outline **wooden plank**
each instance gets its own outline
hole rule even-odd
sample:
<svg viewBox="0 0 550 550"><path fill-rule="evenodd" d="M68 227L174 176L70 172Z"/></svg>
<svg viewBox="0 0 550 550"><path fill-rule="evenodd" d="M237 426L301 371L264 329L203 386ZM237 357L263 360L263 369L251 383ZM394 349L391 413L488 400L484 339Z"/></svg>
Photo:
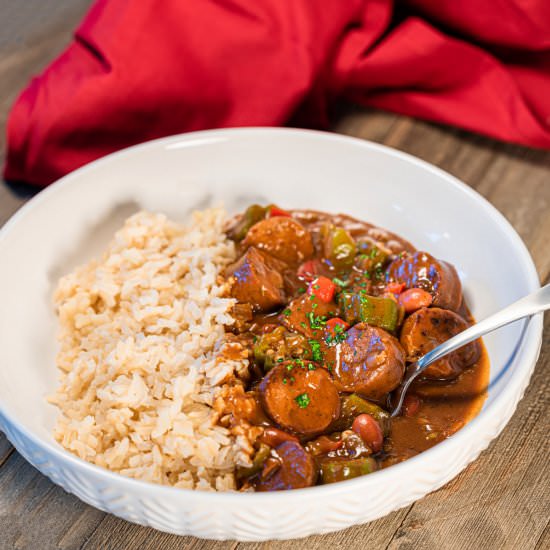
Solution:
<svg viewBox="0 0 550 550"><path fill-rule="evenodd" d="M13 447L2 432L0 432L0 468L9 457L13 451Z"/></svg>
<svg viewBox="0 0 550 550"><path fill-rule="evenodd" d="M0 470L0 544L1 548L56 548L58 537L69 528L87 506L75 497L64 492L61 488L54 485L26 462L18 453L13 453Z"/></svg>
<svg viewBox="0 0 550 550"><path fill-rule="evenodd" d="M82 546L82 550L98 549L107 550L117 550L123 548L129 548L143 550L173 550L177 549L194 550L233 550L237 547L237 543L233 541L211 541L190 537L183 537L160 532L153 529L132 524L108 514L92 535Z"/></svg>
<svg viewBox="0 0 550 550"><path fill-rule="evenodd" d="M353 105L342 105L340 109L340 115L332 129L335 132L354 137L380 142L384 142L390 132L396 124L401 124L405 118L393 114L357 107Z"/></svg>
<svg viewBox="0 0 550 550"><path fill-rule="evenodd" d="M535 546L535 550L547 550L550 546L550 519L545 529Z"/></svg>
<svg viewBox="0 0 550 550"><path fill-rule="evenodd" d="M550 254L548 254L548 236L550 232L550 187L549 182L550 154L541 152L524 150L520 150L517 155L500 156L494 163L490 171L480 184L487 198L503 213L516 229L527 245L533 257L540 276L542 280L546 279L550 272Z"/></svg>
<svg viewBox="0 0 550 550"><path fill-rule="evenodd" d="M25 203L25 199L18 197L11 192L4 184L0 184L0 227L6 221Z"/></svg>

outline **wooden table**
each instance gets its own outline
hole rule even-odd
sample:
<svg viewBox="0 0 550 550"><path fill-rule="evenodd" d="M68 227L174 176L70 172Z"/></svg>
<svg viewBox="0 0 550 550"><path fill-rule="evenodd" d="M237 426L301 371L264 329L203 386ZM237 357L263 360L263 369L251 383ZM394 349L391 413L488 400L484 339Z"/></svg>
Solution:
<svg viewBox="0 0 550 550"><path fill-rule="evenodd" d="M132 524L92 508L53 484L22 459L0 432L0 549L24 548L29 549L184 549L276 548L287 549L343 548L380 549L513 549L550 548L549 512L550 508L549 428L550 404L548 385L550 374L550 316L547 316L542 354L530 385L513 418L500 437L468 468L448 485L410 506L367 525L328 535L293 541L260 544L204 541L190 537L177 537ZM550 153L505 144L457 130L389 114L345 106L334 127L334 131L379 142L416 155L450 172L470 185L497 207L510 221L524 240L533 256L542 282L550 280ZM89 0L22 0L0 0L0 126L4 127L9 107L19 89L68 42L71 30L87 7ZM27 200L0 183L0 226Z"/></svg>

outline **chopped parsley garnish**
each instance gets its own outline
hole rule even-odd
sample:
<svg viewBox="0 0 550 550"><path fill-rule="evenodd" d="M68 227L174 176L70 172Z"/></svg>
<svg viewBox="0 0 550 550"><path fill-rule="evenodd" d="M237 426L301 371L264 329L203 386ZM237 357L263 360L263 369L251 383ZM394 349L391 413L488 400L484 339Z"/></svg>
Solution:
<svg viewBox="0 0 550 550"><path fill-rule="evenodd" d="M335 276L332 280L335 284L343 288L344 288L349 284L347 281L343 281L343 280L336 277Z"/></svg>
<svg viewBox="0 0 550 550"><path fill-rule="evenodd" d="M287 384L287 378L283 378L282 382L284 383L282 384Z"/></svg>
<svg viewBox="0 0 550 550"><path fill-rule="evenodd" d="M291 363L287 364L286 367L287 371L291 371L294 367L295 366Z"/></svg>
<svg viewBox="0 0 550 550"><path fill-rule="evenodd" d="M334 326L334 333L333 338L335 343L339 343L343 342L346 338L346 333L343 326L339 324L338 324Z"/></svg>
<svg viewBox="0 0 550 550"><path fill-rule="evenodd" d="M291 314L291 310L288 308L283 311L283 315L286 317L289 317Z"/></svg>
<svg viewBox="0 0 550 550"><path fill-rule="evenodd" d="M326 322L322 317L314 315L313 311L307 313L307 317L309 321L310 327L315 330L318 329L323 329L326 324Z"/></svg>
<svg viewBox="0 0 550 550"><path fill-rule="evenodd" d="M310 403L310 398L307 393L304 393L299 395L294 399L300 408L306 408Z"/></svg>
<svg viewBox="0 0 550 550"><path fill-rule="evenodd" d="M325 341L328 345L339 344L346 340L346 334L344 329L342 325L335 325L332 333L326 334Z"/></svg>
<svg viewBox="0 0 550 550"><path fill-rule="evenodd" d="M298 291L299 294L302 294L306 292L306 288L304 287L299 287L297 291Z"/></svg>
<svg viewBox="0 0 550 550"><path fill-rule="evenodd" d="M320 343L316 340L309 340L309 342L312 352L312 359L315 361L322 361L323 357L323 356Z"/></svg>
<svg viewBox="0 0 550 550"><path fill-rule="evenodd" d="M311 363L309 363L308 366L308 370L314 370L316 369L315 365L314 365Z"/></svg>

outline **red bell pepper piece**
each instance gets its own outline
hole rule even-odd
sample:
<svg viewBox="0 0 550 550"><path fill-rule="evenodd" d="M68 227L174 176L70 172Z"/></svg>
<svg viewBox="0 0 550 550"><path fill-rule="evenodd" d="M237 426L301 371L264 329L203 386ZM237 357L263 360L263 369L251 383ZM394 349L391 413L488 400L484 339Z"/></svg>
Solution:
<svg viewBox="0 0 550 550"><path fill-rule="evenodd" d="M331 279L323 276L319 276L310 283L307 291L309 295L312 295L318 298L324 302L331 302L335 294L336 286Z"/></svg>
<svg viewBox="0 0 550 550"><path fill-rule="evenodd" d="M272 204L269 208L269 217L291 217L291 214L287 211L280 208Z"/></svg>
<svg viewBox="0 0 550 550"><path fill-rule="evenodd" d="M343 333L348 329L350 325L345 321L340 318L336 317L327 321L326 325L326 329L333 338L339 333ZM337 329L338 326L342 327L341 329Z"/></svg>

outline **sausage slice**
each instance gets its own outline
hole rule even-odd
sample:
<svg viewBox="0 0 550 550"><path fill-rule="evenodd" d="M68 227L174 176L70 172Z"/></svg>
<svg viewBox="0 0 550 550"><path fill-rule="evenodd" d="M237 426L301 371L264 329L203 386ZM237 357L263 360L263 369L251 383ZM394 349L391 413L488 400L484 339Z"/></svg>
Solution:
<svg viewBox="0 0 550 550"><path fill-rule="evenodd" d="M288 217L281 217L277 216L263 220L257 223L250 228L243 242L245 246L253 246L290 265L294 266L302 262L312 256L314 251L312 239L310 234L300 222Z"/></svg>
<svg viewBox="0 0 550 550"><path fill-rule="evenodd" d="M280 316L280 321L291 331L300 333L310 338L321 339L325 332L325 322L332 317L337 316L338 308L334 302L325 302L314 296L305 294L292 300Z"/></svg>
<svg viewBox="0 0 550 550"><path fill-rule="evenodd" d="M466 329L470 325L459 315L451 311L439 308L421 308L408 317L403 325L400 340L409 361L414 361L440 344ZM481 350L479 341L474 341L430 365L423 373L426 378L435 379L451 379L456 377L466 368L473 365L480 358Z"/></svg>
<svg viewBox="0 0 550 550"><path fill-rule="evenodd" d="M432 294L434 306L457 311L460 307L462 300L462 289L460 280L454 266L444 261L436 259L428 253L419 251L411 255L398 258L391 263L387 271L388 279L396 282L405 283L407 288L420 288Z"/></svg>
<svg viewBox="0 0 550 550"><path fill-rule="evenodd" d="M338 391L329 373L324 369L308 361L294 360L282 363L271 370L262 380L259 386L261 403L269 417L284 429L303 436L311 436L325 431L340 414L340 400Z"/></svg>
<svg viewBox="0 0 550 550"><path fill-rule="evenodd" d="M256 248L250 247L239 260L226 268L226 276L233 278L231 289L231 295L241 303L250 303L256 311L270 311L283 304L285 300L284 289L284 283L282 275L268 263L266 256Z"/></svg>
<svg viewBox="0 0 550 550"><path fill-rule="evenodd" d="M316 481L318 473L314 459L298 442L290 441L286 441L278 446L273 452L280 464L278 468L271 470L270 474L265 475L265 468L255 485L256 491L271 491L304 488L314 485Z"/></svg>
<svg viewBox="0 0 550 550"><path fill-rule="evenodd" d="M367 398L380 401L384 398L387 393L395 389L401 381L405 370L405 362L403 350L397 339L379 327L370 326L364 323L359 323L347 331L345 341L335 348L329 348L333 358L334 368L333 372L335 384L340 391L359 393Z"/></svg>

